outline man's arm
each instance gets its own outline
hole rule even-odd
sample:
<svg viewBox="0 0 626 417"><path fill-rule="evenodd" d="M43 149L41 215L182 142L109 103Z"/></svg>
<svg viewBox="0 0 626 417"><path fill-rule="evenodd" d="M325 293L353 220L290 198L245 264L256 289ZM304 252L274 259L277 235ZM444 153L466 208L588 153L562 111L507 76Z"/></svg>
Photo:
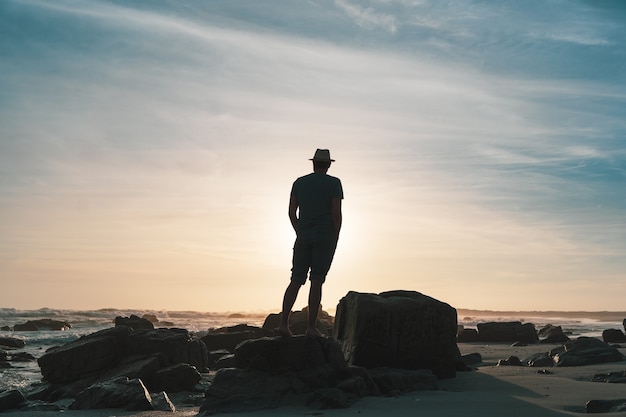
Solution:
<svg viewBox="0 0 626 417"><path fill-rule="evenodd" d="M333 198L332 201L331 211L332 215L333 226L337 240L339 238L339 234L341 229L342 221L342 200L339 198Z"/></svg>
<svg viewBox="0 0 626 417"><path fill-rule="evenodd" d="M298 222L297 211L299 205L298 201L296 197L292 195L290 198L288 213L293 228L297 235L297 226Z"/></svg>

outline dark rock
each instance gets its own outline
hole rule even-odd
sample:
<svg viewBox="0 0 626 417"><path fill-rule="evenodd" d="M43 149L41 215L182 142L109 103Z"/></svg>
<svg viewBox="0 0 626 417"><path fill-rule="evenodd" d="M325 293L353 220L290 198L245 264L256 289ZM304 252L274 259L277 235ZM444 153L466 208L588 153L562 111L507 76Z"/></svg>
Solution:
<svg viewBox="0 0 626 417"><path fill-rule="evenodd" d="M437 383L437 377L429 370L411 370L387 368L378 368L370 369L369 372L378 389L382 395L396 395L407 392L422 390L436 390L438 386Z"/></svg>
<svg viewBox="0 0 626 417"><path fill-rule="evenodd" d="M602 332L602 337L604 342L609 343L619 343L626 342L626 337L622 331L618 329L607 329Z"/></svg>
<svg viewBox="0 0 626 417"><path fill-rule="evenodd" d="M0 346L3 346L9 348L15 348L19 349L25 347L25 341L22 339L10 337L0 337Z"/></svg>
<svg viewBox="0 0 626 417"><path fill-rule="evenodd" d="M59 405L54 403L39 401L27 401L25 405L20 406L19 411L27 415L32 415L29 413L36 412L62 412L64 408Z"/></svg>
<svg viewBox="0 0 626 417"><path fill-rule="evenodd" d="M477 342L479 339L478 335L478 331L475 329L463 329L462 331L457 334L457 342L462 343Z"/></svg>
<svg viewBox="0 0 626 417"><path fill-rule="evenodd" d="M151 403L154 410L159 411L176 412L176 408L165 391L160 392L155 394L151 394Z"/></svg>
<svg viewBox="0 0 626 417"><path fill-rule="evenodd" d="M200 370L206 370L208 363L208 352L206 347L200 339L193 337L186 329L169 329L139 330L129 334L127 341L127 355L144 355L161 354L166 360L165 365L172 365L180 363L186 363L194 366Z"/></svg>
<svg viewBox="0 0 626 417"><path fill-rule="evenodd" d="M71 328L71 325L67 322L49 319L39 319L37 320L32 320L22 324L16 324L14 327L14 331L37 331L44 330L48 331L53 330L63 331Z"/></svg>
<svg viewBox="0 0 626 417"><path fill-rule="evenodd" d="M564 333L561 326L555 326L551 324L547 324L538 331L538 335L541 343L565 343L570 340L568 336Z"/></svg>
<svg viewBox="0 0 626 417"><path fill-rule="evenodd" d="M308 405L313 408L346 407L367 395L380 395L381 391L369 371L365 368L347 365L338 344L335 340L318 337L297 336L289 338L264 338L247 341L239 345L235 351L236 368L225 368L218 370L205 393L205 398L200 408L200 413L239 412L273 408L284 405ZM429 371L381 370L379 376L381 385L389 389L404 391L419 389L433 389L436 385L436 377Z"/></svg>
<svg viewBox="0 0 626 417"><path fill-rule="evenodd" d="M17 408L26 401L24 396L21 391L17 390L8 390L10 391L0 392L0 411L11 410Z"/></svg>
<svg viewBox="0 0 626 417"><path fill-rule="evenodd" d="M626 411L626 399L619 399L615 400L591 400L586 403L586 413L609 413L621 412Z"/></svg>
<svg viewBox="0 0 626 417"><path fill-rule="evenodd" d="M217 349L219 350L210 351L208 354L208 367L211 369L216 369L218 368L214 368L218 360L227 355L231 355L233 353L232 352L225 349Z"/></svg>
<svg viewBox="0 0 626 417"><path fill-rule="evenodd" d="M299 311L295 311L290 314L290 328L293 334L298 335L305 334L308 324L308 306ZM328 335L332 334L335 319L320 307L316 322L316 328L324 335ZM280 313L267 315L262 327L265 331L270 332L270 335L277 335L276 331L280 324L281 317Z"/></svg>
<svg viewBox="0 0 626 417"><path fill-rule="evenodd" d="M521 361L517 356L510 356L506 359L498 361L497 366L524 366Z"/></svg>
<svg viewBox="0 0 626 417"><path fill-rule="evenodd" d="M8 326L2 326L1 328L0 326L0 331L13 331L13 329Z"/></svg>
<svg viewBox="0 0 626 417"><path fill-rule="evenodd" d="M131 315L130 317L123 317L119 316L115 318L114 322L115 326L125 326L130 328L134 330L153 330L154 326L152 322L148 319L139 317L135 315Z"/></svg>
<svg viewBox="0 0 626 417"><path fill-rule="evenodd" d="M610 362L615 362L623 360L623 355L617 349L598 339L590 337L579 337L578 339L567 342L564 346L564 351L557 353L553 356L555 365L563 367L572 366L579 366Z"/></svg>
<svg viewBox="0 0 626 417"><path fill-rule="evenodd" d="M430 369L439 377L454 377L456 373L458 350L456 343L457 321L456 310L449 305L414 291L396 291L374 294L351 292L340 300L335 319L334 337L340 344L345 357L349 364L370 368L385 367L405 369Z"/></svg>
<svg viewBox="0 0 626 417"><path fill-rule="evenodd" d="M626 383L626 370L621 372L611 372L604 374L597 374L592 377L592 382L615 383Z"/></svg>
<svg viewBox="0 0 626 417"><path fill-rule="evenodd" d="M482 363L482 357L480 353L469 353L471 354L462 355L461 360L464 364L468 366L476 364Z"/></svg>
<svg viewBox="0 0 626 417"><path fill-rule="evenodd" d="M624 332L625 331L626 333L626 317L623 321Z"/></svg>
<svg viewBox="0 0 626 417"><path fill-rule="evenodd" d="M549 370L545 369L540 369L542 370L538 370L537 373L543 375L549 375L553 374L553 372Z"/></svg>
<svg viewBox="0 0 626 417"><path fill-rule="evenodd" d="M152 314L143 314L141 318L145 320L147 320L152 323L155 324L159 322L159 320L156 315Z"/></svg>
<svg viewBox="0 0 626 417"><path fill-rule="evenodd" d="M151 397L146 388L140 379L119 378L112 380L95 384L78 394L74 402L70 404L69 408L73 410L84 410L97 409L120 408L134 411L145 410L153 410L151 402Z"/></svg>
<svg viewBox="0 0 626 417"><path fill-rule="evenodd" d="M194 366L184 363L180 363L157 371L152 378L151 387L158 391L162 390L170 392L193 391L195 386L202 379L201 375Z"/></svg>
<svg viewBox="0 0 626 417"><path fill-rule="evenodd" d="M84 336L75 341L66 344L45 353L38 361L44 379L53 383L62 383L71 382L103 372L112 368L120 362L126 350L127 339L132 330L127 327L115 327Z"/></svg>
<svg viewBox="0 0 626 417"><path fill-rule="evenodd" d="M298 371L303 369L320 367L327 363L334 368L341 369L347 366L339 345L333 340L320 337L309 337L300 336L289 338L283 338L279 337L250 340L239 345L235 351L236 367L244 369L255 369L273 373L291 371Z"/></svg>
<svg viewBox="0 0 626 417"><path fill-rule="evenodd" d="M164 360L157 354L146 357L132 357L124 358L121 363L116 366L112 369L105 372L98 377L98 381L94 382L103 382L109 380L118 379L124 377L131 379L141 379L149 389L157 390L159 389L152 384L155 374L162 368L162 363Z"/></svg>
<svg viewBox="0 0 626 417"><path fill-rule="evenodd" d="M15 352L10 355L10 360L14 362L30 362L36 360L36 358L31 354L27 352Z"/></svg>
<svg viewBox="0 0 626 417"><path fill-rule="evenodd" d="M545 367L549 366L550 367L554 366L554 361L553 357L546 352L542 352L544 353L539 353L532 355L524 361L528 366L533 367Z"/></svg>
<svg viewBox="0 0 626 417"><path fill-rule="evenodd" d="M202 337L201 339L209 351L223 350L227 350L231 353L234 353L235 348L241 343L247 340L259 338L272 335L260 328L250 330L234 331L214 331Z"/></svg>
<svg viewBox="0 0 626 417"><path fill-rule="evenodd" d="M534 325L531 323L522 323L518 321L514 321L510 322L492 322L478 323L477 325L479 342L512 342L535 343L539 341Z"/></svg>
<svg viewBox="0 0 626 417"><path fill-rule="evenodd" d="M11 364L5 361L0 360L0 369L7 369L12 367Z"/></svg>

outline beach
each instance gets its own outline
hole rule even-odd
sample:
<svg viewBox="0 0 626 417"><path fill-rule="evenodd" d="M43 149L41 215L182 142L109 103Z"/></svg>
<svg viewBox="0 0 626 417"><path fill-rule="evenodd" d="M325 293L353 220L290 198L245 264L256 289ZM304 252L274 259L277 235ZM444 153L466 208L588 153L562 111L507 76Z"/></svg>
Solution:
<svg viewBox="0 0 626 417"><path fill-rule="evenodd" d="M501 416L520 417L553 417L569 415L576 416L585 412L585 403L590 400L626 399L626 387L622 384L590 382L594 374L626 371L626 361L576 367L542 368L507 366L497 366L498 360L514 355L523 358L539 352L544 352L559 345L537 344L525 346L513 346L503 343L459 343L461 354L478 353L482 356L482 363L473 366L474 370L466 372L458 372L455 378L439 380L439 388L435 391L415 391L395 397L365 397L347 409L315 410L305 407L285 407L241 413L224 413L229 417L312 416L342 417L347 416L382 416L391 417L412 415L433 416L448 416L459 415L481 417ZM172 413L155 411L135 412L123 410L67 410L62 412L12 411L1 414L7 417L21 417L26 415L35 417L70 416L104 417L117 416L150 417L171 416ZM181 406L178 397L174 394L171 399L177 406L176 416L193 416L198 414L198 407ZM608 414L616 416L626 416L625 412ZM620 348L621 353L626 354L626 349Z"/></svg>

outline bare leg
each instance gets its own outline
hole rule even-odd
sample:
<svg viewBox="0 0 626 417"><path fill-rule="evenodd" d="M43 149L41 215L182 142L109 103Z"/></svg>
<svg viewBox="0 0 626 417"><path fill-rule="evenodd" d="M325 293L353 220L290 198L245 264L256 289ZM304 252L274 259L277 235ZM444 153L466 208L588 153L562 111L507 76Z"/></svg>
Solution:
<svg viewBox="0 0 626 417"><path fill-rule="evenodd" d="M293 306L295 303L301 284L291 281L285 292L283 302L281 317L281 321L279 329L279 334L286 337L289 336L293 336L289 328L289 319Z"/></svg>
<svg viewBox="0 0 626 417"><path fill-rule="evenodd" d="M320 308L321 299L322 295L322 282L317 280L310 280L311 285L309 294L308 315L308 323L307 328L306 335L311 336L321 336L320 331L316 327L317 316Z"/></svg>

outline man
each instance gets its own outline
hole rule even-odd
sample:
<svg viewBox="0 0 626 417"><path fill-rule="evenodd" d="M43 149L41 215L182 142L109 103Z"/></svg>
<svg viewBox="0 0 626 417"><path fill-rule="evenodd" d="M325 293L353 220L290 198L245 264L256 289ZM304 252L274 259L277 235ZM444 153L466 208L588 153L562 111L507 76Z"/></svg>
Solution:
<svg viewBox="0 0 626 417"><path fill-rule="evenodd" d="M316 326L316 321L322 297L322 288L333 259L342 223L341 203L343 198L343 191L340 179L326 174L333 160L328 149L317 149L313 158L313 173L299 178L293 183L288 211L291 223L296 233L296 239L293 250L291 281L284 295L279 333L283 336L293 336L289 328L289 317L300 288L306 283L307 275L309 275L310 285L306 336L322 336Z"/></svg>

